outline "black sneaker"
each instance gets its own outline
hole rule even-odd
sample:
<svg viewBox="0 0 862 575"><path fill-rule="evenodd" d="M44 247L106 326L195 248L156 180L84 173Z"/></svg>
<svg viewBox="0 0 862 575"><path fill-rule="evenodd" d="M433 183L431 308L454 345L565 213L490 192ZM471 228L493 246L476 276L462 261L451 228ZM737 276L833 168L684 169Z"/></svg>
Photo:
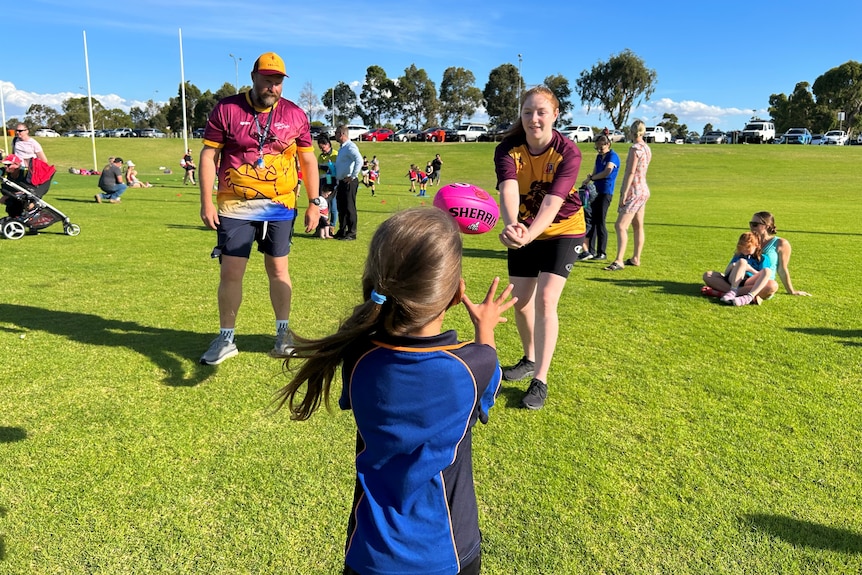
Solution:
<svg viewBox="0 0 862 575"><path fill-rule="evenodd" d="M517 381L534 375L535 365L534 361L527 360L526 356L523 356L515 365L503 369L502 374L503 379L509 381Z"/></svg>
<svg viewBox="0 0 862 575"><path fill-rule="evenodd" d="M606 260L607 258L606 254L596 254L593 259L597 261Z"/></svg>
<svg viewBox="0 0 862 575"><path fill-rule="evenodd" d="M521 401L521 405L526 409L535 410L541 409L544 405L547 395L547 384L538 379L533 378L527 391Z"/></svg>
<svg viewBox="0 0 862 575"><path fill-rule="evenodd" d="M595 257L591 252L587 251L584 251L580 253L578 257L578 261L586 261L594 258Z"/></svg>

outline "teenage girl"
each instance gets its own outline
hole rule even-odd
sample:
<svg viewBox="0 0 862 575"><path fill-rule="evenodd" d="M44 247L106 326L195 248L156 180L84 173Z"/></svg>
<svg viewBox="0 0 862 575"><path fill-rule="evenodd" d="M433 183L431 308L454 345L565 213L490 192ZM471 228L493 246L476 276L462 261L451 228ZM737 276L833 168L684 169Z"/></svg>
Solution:
<svg viewBox="0 0 862 575"><path fill-rule="evenodd" d="M505 319L500 315L513 305L511 284L497 297L499 278L493 280L484 300L477 305L466 296L461 271L462 239L451 217L437 208L414 208L394 214L379 227L372 238L362 280L362 301L334 334L315 341L297 337L293 357L305 360L279 394L279 407L286 405L294 419L306 420L328 397L337 368L341 366L342 391L339 406L352 411L357 425L355 493L348 524L344 574L395 573L478 574L481 560L477 505L472 475L471 430L477 420L485 423L502 379L495 348L494 328ZM441 331L446 311L463 302L475 327L475 342L461 342L454 331Z"/></svg>

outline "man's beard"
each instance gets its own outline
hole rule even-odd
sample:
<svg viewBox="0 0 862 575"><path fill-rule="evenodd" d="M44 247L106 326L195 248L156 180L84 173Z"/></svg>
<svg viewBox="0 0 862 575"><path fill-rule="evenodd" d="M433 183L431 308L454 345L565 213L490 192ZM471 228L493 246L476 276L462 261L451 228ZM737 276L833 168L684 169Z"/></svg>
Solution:
<svg viewBox="0 0 862 575"><path fill-rule="evenodd" d="M270 93L262 93L252 90L253 101L254 99L256 104L260 107L270 107L275 104L278 100L280 96Z"/></svg>

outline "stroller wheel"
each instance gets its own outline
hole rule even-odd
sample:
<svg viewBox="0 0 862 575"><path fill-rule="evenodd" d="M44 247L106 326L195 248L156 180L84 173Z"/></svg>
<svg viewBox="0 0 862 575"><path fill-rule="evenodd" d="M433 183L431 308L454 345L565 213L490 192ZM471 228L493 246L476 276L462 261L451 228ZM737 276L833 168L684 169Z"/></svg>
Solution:
<svg viewBox="0 0 862 575"><path fill-rule="evenodd" d="M80 227L76 224L68 224L64 226L64 231L66 235L71 236L75 236L79 235L80 231Z"/></svg>
<svg viewBox="0 0 862 575"><path fill-rule="evenodd" d="M14 240L19 239L25 235L26 230L23 224L15 220L11 220L2 225L2 233L6 238Z"/></svg>

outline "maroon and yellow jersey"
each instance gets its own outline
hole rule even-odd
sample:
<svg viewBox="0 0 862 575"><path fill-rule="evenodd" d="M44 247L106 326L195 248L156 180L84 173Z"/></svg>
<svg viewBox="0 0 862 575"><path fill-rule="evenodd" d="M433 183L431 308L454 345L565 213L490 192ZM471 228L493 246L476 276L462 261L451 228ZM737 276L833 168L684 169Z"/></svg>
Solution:
<svg viewBox="0 0 862 575"><path fill-rule="evenodd" d="M256 109L246 92L220 100L210 115L204 134L204 145L220 149L218 172L218 202L220 214L239 219L262 221L292 220L296 216L297 152L313 152L307 116L300 108L288 100L280 99L270 108Z"/></svg>
<svg viewBox="0 0 862 575"><path fill-rule="evenodd" d="M579 237L585 235L586 227L582 206L577 189L577 180L581 159L581 153L576 144L555 130L550 145L542 152L536 155L530 152L524 135L506 138L496 147L495 162L498 190L501 182L515 179L518 183L520 198L518 220L528 226L533 222L545 196L549 194L563 199L563 204L550 226L535 239L541 240L563 237Z"/></svg>

